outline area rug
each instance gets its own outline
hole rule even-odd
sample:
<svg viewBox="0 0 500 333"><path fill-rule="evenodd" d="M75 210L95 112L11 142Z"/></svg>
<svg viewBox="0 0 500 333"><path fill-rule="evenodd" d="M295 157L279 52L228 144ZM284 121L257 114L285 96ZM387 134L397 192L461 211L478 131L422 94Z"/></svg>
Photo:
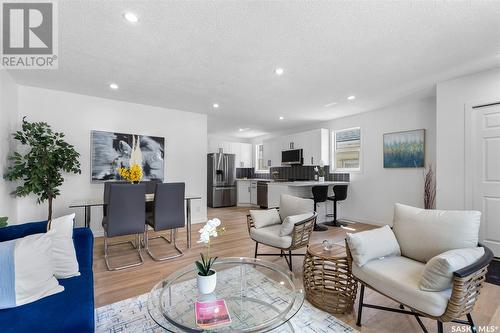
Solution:
<svg viewBox="0 0 500 333"><path fill-rule="evenodd" d="M149 315L147 308L148 293L135 297L98 308L95 313L96 317L96 333L150 333L163 332L164 330L155 323ZM292 318L288 325L283 325L271 331L275 333L301 332L310 333L354 333L358 332L353 328L329 314L313 307L311 304L305 301L298 313Z"/></svg>

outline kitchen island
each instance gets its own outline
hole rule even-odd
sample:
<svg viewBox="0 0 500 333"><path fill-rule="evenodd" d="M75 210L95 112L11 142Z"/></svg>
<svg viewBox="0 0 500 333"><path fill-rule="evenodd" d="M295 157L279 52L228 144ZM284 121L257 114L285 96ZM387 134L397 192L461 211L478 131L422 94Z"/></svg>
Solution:
<svg viewBox="0 0 500 333"><path fill-rule="evenodd" d="M268 208L279 207L280 197L283 194L287 194L299 197L308 198L312 198L312 186L329 186L329 196L333 196L333 185L349 185L349 182L337 181L326 181L322 182L316 181L298 181L288 182L277 181L268 183ZM326 213L333 213L333 205L331 201L318 204L318 223L320 223L331 220L326 218Z"/></svg>

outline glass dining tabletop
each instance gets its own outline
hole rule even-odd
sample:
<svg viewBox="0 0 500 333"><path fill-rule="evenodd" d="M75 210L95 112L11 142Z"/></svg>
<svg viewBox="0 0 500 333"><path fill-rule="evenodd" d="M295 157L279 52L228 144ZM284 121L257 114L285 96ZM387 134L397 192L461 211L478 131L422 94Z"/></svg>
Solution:
<svg viewBox="0 0 500 333"><path fill-rule="evenodd" d="M302 285L297 281L291 272L280 266L269 262L251 258L222 258L217 260L213 267L217 272L217 285L214 293L206 295L198 295L196 279L197 271L194 263L172 274L153 287L148 299L148 310L150 315L156 323L166 330L172 332L204 332L208 331L197 326L195 312L195 302L213 301L224 299L231 318L231 323L209 330L212 332L268 332L288 322L300 309L304 300Z"/></svg>

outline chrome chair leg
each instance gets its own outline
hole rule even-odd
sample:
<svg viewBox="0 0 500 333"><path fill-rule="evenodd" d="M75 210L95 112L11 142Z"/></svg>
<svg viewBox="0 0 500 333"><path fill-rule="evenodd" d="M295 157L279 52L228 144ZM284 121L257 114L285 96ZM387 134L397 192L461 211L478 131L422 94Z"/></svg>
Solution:
<svg viewBox="0 0 500 333"><path fill-rule="evenodd" d="M141 250L140 234L135 234L135 244L131 241L127 241L119 242L111 244L108 244L107 235L106 230L104 233L104 257L107 268L110 271L115 271L125 269L142 265L144 261ZM134 249L136 249L139 257L139 261L134 263L116 267L112 267L109 261L110 257L108 253L108 247L119 245L122 244L131 244Z"/></svg>
<svg viewBox="0 0 500 333"><path fill-rule="evenodd" d="M170 232L170 240L165 237L166 236L161 235L150 238L149 239L148 233L148 229L146 225L145 232L145 248L147 252L153 260L158 261L163 261L170 260L176 258L177 258L183 255L183 252L178 247L176 243L177 233L177 229L171 229ZM160 239L160 238L164 240L169 244L173 244L174 248L178 253L178 254L172 256L162 257L155 256L149 248L149 241L153 239Z"/></svg>

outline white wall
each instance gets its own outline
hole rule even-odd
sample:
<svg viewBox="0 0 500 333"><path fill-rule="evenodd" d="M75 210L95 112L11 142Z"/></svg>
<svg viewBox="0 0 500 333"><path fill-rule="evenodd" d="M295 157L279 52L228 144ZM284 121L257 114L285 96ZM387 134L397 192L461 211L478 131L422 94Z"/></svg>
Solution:
<svg viewBox="0 0 500 333"><path fill-rule="evenodd" d="M18 86L19 117L28 116L28 121L44 121L49 123L54 130L64 132L69 143L74 145L80 156L82 175L68 175L61 189L61 196L54 201L55 216L72 212L67 205L76 201L102 197L103 185L90 183L90 138L91 130L102 130L165 137L165 182L181 181L186 182L186 194L203 196L202 200L192 201L193 222L206 221L206 171L207 133L207 119L205 115L88 96L58 91L22 86ZM34 196L18 200L18 217L20 222L45 219L47 214L47 205L37 205ZM97 235L102 232L101 225L102 209L92 208L92 228ZM77 220L83 221L83 209L77 209Z"/></svg>
<svg viewBox="0 0 500 333"><path fill-rule="evenodd" d="M8 160L7 159L13 145L11 138L11 134L14 130L17 124L17 86L5 69L0 69L0 216L5 216L9 217L9 224L15 224L17 220L16 199L9 194L15 189L14 184L4 180L3 176L6 171Z"/></svg>
<svg viewBox="0 0 500 333"><path fill-rule="evenodd" d="M436 104L437 126L437 202L437 209L466 209L465 202L465 108L466 104L485 104L495 102L500 102L500 68L486 71L444 82L437 84L437 100Z"/></svg>
<svg viewBox="0 0 500 333"><path fill-rule="evenodd" d="M402 103L378 110L338 119L321 124L321 127L336 130L361 126L362 144L362 171L358 173L351 173L351 181L347 200L338 204L339 217L347 219L375 224L392 224L393 212L393 206L396 202L423 207L423 168L391 169L383 169L383 133L419 129L426 129L426 165L431 163L435 166L436 155L435 146L436 131L435 124L435 101L433 97L414 101Z"/></svg>

